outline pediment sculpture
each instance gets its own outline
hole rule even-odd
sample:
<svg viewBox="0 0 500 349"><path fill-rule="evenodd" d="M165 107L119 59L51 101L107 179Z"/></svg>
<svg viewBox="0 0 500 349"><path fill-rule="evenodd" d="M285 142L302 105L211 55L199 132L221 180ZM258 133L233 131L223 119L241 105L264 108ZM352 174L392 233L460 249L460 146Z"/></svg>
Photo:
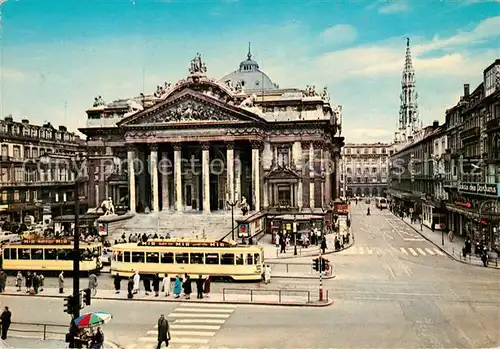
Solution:
<svg viewBox="0 0 500 349"><path fill-rule="evenodd" d="M190 74L194 74L198 73L199 74L203 74L207 72L207 68L205 63L202 60L200 53L197 53L197 54L193 60L191 61L191 65L189 71Z"/></svg>
<svg viewBox="0 0 500 349"><path fill-rule="evenodd" d="M157 123L180 122L216 121L240 121L239 119L220 110L211 106L192 100L188 100L171 106L165 110L161 111L157 115L152 115L142 120L138 120L133 124L153 124Z"/></svg>

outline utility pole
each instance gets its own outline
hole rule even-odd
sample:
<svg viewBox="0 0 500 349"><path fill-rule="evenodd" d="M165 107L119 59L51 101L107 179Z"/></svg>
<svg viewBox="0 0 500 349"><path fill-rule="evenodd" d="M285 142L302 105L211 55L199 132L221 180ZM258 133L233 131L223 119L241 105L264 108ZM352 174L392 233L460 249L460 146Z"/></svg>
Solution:
<svg viewBox="0 0 500 349"><path fill-rule="evenodd" d="M238 203L238 201L237 200L231 201L228 200L227 203L231 208L231 212L232 228L232 240L235 241L235 236L234 215L234 208Z"/></svg>

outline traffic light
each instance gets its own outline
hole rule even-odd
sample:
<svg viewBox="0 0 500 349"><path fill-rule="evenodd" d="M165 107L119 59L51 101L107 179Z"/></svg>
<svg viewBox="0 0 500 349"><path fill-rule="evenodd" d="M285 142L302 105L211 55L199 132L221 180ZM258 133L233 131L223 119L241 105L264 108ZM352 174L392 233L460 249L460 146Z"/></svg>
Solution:
<svg viewBox="0 0 500 349"><path fill-rule="evenodd" d="M83 300L85 305L91 305L91 289L89 288L87 288L83 290Z"/></svg>
<svg viewBox="0 0 500 349"><path fill-rule="evenodd" d="M317 258L313 259L313 269L317 271L321 270L320 269L319 260L320 259Z"/></svg>
<svg viewBox="0 0 500 349"><path fill-rule="evenodd" d="M327 264L329 263L329 260L322 258L321 261L321 270L322 272L326 271Z"/></svg>
<svg viewBox="0 0 500 349"><path fill-rule="evenodd" d="M64 312L70 314L72 314L74 309L74 300L73 296L69 296L65 298L64 299L65 303L64 304Z"/></svg>

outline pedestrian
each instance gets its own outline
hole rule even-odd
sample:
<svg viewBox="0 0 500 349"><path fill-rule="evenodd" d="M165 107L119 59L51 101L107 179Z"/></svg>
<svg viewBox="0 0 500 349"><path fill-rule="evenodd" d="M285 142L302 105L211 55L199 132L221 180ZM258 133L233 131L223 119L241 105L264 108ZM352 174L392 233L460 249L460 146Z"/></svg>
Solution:
<svg viewBox="0 0 500 349"><path fill-rule="evenodd" d="M117 273L114 278L114 282L115 294L119 294L120 293L121 279L119 273Z"/></svg>
<svg viewBox="0 0 500 349"><path fill-rule="evenodd" d="M160 282L160 278L158 273L156 273L153 279L152 286L153 284L153 289L155 293L155 297L157 297L159 296Z"/></svg>
<svg viewBox="0 0 500 349"><path fill-rule="evenodd" d="M41 293L44 289L44 275L40 273L39 276L39 281L40 291Z"/></svg>
<svg viewBox="0 0 500 349"><path fill-rule="evenodd" d="M327 246L326 239L326 238L324 235L321 241L321 245L322 253L325 254ZM343 242L345 241L344 234L343 236ZM343 246L343 243L342 244Z"/></svg>
<svg viewBox="0 0 500 349"><path fill-rule="evenodd" d="M33 273L33 294L36 295L38 294L39 287L39 283L40 281L39 277L36 273Z"/></svg>
<svg viewBox="0 0 500 349"><path fill-rule="evenodd" d="M190 299L190 295L192 291L192 288L190 276L186 274L185 279L185 280L182 286L184 291L184 294L186 299Z"/></svg>
<svg viewBox="0 0 500 349"><path fill-rule="evenodd" d="M60 274L59 273L58 281L59 293L62 294L64 290L64 273L62 270Z"/></svg>
<svg viewBox="0 0 500 349"><path fill-rule="evenodd" d="M268 265L266 265L264 273L265 284L271 283L270 282L271 278L271 267Z"/></svg>
<svg viewBox="0 0 500 349"><path fill-rule="evenodd" d="M103 348L104 340L104 335L100 327L98 327L97 326L96 331L92 337L92 341L91 346L92 349L99 349Z"/></svg>
<svg viewBox="0 0 500 349"><path fill-rule="evenodd" d="M151 281L146 275L143 279L143 283L145 291L145 295L149 295L149 294L151 291Z"/></svg>
<svg viewBox="0 0 500 349"><path fill-rule="evenodd" d="M203 299L203 292L204 280L202 277L202 275L199 275L199 277L196 281L197 291L197 299Z"/></svg>
<svg viewBox="0 0 500 349"><path fill-rule="evenodd" d="M161 349L160 348L163 342L165 342L167 348L168 347L170 338L169 324L167 319L165 318L163 314L161 314L158 321L158 340L157 349Z"/></svg>
<svg viewBox="0 0 500 349"><path fill-rule="evenodd" d="M132 278L133 277L129 277L127 288L128 292L127 298L130 299L134 298L133 297L134 291L134 284L135 284Z"/></svg>
<svg viewBox="0 0 500 349"><path fill-rule="evenodd" d="M1 293L5 290L6 282L6 277L3 271L0 271L0 293Z"/></svg>
<svg viewBox="0 0 500 349"><path fill-rule="evenodd" d="M136 271L133 278L133 293L136 294L139 292L140 282L140 276L138 271Z"/></svg>
<svg viewBox="0 0 500 349"><path fill-rule="evenodd" d="M174 283L174 288L173 292L175 296L175 298L179 298L182 288L182 284L179 276L177 275L175 280Z"/></svg>
<svg viewBox="0 0 500 349"><path fill-rule="evenodd" d="M8 330L11 324L11 315L12 315L7 306L5 306L4 310L0 316L1 330L1 339L6 341L7 337Z"/></svg>
<svg viewBox="0 0 500 349"><path fill-rule="evenodd" d="M171 285L171 281L169 275L167 274L166 273L162 281L162 291L165 292L165 296L167 296L167 298L170 294Z"/></svg>
<svg viewBox="0 0 500 349"><path fill-rule="evenodd" d="M88 283L88 288L92 290L92 296L95 296L97 293L97 289L98 283L97 276L93 273L89 276Z"/></svg>
<svg viewBox="0 0 500 349"><path fill-rule="evenodd" d="M16 277L16 283L17 291L20 292L22 288L22 284L23 276L21 272L19 270Z"/></svg>
<svg viewBox="0 0 500 349"><path fill-rule="evenodd" d="M210 277L211 276L207 275L204 281L204 291L205 297L209 298L208 297L208 296L210 292L210 285L211 287Z"/></svg>
<svg viewBox="0 0 500 349"><path fill-rule="evenodd" d="M28 271L26 275L25 282L26 289L26 293L29 293L31 289L32 285L32 276L31 272Z"/></svg>

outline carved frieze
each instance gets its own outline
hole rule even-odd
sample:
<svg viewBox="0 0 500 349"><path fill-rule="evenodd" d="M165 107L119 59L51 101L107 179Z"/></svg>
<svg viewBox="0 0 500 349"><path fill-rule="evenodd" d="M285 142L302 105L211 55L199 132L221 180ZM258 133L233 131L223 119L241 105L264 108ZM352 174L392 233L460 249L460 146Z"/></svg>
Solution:
<svg viewBox="0 0 500 349"><path fill-rule="evenodd" d="M130 124L136 125L141 124L157 124L175 122L188 122L211 121L240 121L239 119L219 109L197 101L190 99L168 107L167 109L160 111L157 114L148 116L144 118L136 120Z"/></svg>

